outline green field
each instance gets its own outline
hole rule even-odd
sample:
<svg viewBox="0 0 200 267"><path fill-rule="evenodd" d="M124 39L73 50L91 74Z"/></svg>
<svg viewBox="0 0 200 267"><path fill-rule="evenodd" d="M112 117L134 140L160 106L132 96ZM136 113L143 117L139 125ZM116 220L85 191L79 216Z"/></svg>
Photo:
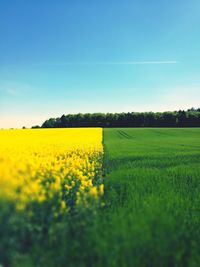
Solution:
<svg viewBox="0 0 200 267"><path fill-rule="evenodd" d="M109 247L108 257L111 257L109 265L118 266L200 266L200 146L200 129L163 129L154 128L148 129L130 128L124 129L104 129L105 155L105 167L107 171L105 182L105 186L106 190L105 197L107 207L106 218L108 224L105 228L107 240L105 242Z"/></svg>

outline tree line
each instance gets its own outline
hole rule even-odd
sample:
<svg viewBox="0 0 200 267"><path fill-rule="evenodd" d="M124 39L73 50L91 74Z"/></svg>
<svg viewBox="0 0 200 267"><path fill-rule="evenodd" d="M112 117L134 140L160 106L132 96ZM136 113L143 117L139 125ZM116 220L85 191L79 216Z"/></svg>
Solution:
<svg viewBox="0 0 200 267"><path fill-rule="evenodd" d="M196 109L192 108L186 111L182 110L170 112L139 112L117 113L89 113L81 114L83 113L63 115L58 118L51 118L47 120L41 126L34 126L31 128L57 128L80 127L128 127L200 127L200 108Z"/></svg>

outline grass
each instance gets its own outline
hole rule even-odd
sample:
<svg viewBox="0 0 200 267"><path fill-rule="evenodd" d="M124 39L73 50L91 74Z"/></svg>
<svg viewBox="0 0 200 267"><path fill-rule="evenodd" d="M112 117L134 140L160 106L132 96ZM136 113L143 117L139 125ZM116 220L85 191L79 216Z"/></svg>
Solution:
<svg viewBox="0 0 200 267"><path fill-rule="evenodd" d="M200 151L200 129L161 129L151 128L146 129L132 128L122 129L104 129L105 155L105 167L108 172L105 181L105 198L106 204L105 217L107 222L104 226L104 231L106 231L108 255L110 259L108 266L160 266L164 267L173 266L200 266L200 255L199 251L200 243Z"/></svg>

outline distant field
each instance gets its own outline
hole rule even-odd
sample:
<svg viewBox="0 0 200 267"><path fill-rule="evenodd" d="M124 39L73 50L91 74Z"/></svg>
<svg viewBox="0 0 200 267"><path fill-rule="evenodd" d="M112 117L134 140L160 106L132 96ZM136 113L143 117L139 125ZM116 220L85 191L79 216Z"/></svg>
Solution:
<svg viewBox="0 0 200 267"><path fill-rule="evenodd" d="M108 172L105 181L105 197L107 205L107 221L109 221L109 227L107 235L107 244L110 244L110 249L113 253L113 266L200 266L200 255L199 251L200 245L200 136L200 129L137 129L122 129L104 129L104 136L105 150L106 158L105 167Z"/></svg>

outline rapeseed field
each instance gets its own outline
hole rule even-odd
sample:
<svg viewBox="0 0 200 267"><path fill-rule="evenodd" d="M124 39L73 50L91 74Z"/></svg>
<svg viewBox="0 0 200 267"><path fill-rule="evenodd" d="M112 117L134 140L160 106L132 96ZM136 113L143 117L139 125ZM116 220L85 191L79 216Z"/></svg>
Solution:
<svg viewBox="0 0 200 267"><path fill-rule="evenodd" d="M76 205L88 205L98 199L103 193L103 186L101 174L102 170L102 156L103 152L102 143L102 129L68 129L40 130L36 131L32 130L0 130L0 197L6 199L13 200L18 210L24 210L30 203L37 202L41 203L48 201L52 201L52 208L55 209L55 215L62 210L70 210Z"/></svg>

